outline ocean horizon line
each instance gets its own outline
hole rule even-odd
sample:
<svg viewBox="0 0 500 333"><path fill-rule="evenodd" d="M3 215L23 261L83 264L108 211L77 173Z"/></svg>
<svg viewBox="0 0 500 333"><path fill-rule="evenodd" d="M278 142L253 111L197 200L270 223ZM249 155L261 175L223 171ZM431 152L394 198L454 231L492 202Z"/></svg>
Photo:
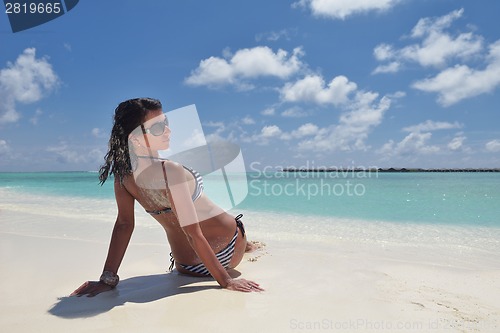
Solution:
<svg viewBox="0 0 500 333"><path fill-rule="evenodd" d="M298 168L291 167L285 168L279 171L288 172L353 172L416 172L500 172L500 168L396 168L392 167L388 168Z"/></svg>
<svg viewBox="0 0 500 333"><path fill-rule="evenodd" d="M488 168L424 168L396 167L380 168L375 167L363 168L342 167L336 168L321 168L323 167L315 168L291 167L276 169L277 172L397 172L469 172L500 172L500 167ZM0 173L98 173L98 170L60 170L56 171L52 170L40 170L36 171L0 171ZM249 170L245 173L251 173Z"/></svg>

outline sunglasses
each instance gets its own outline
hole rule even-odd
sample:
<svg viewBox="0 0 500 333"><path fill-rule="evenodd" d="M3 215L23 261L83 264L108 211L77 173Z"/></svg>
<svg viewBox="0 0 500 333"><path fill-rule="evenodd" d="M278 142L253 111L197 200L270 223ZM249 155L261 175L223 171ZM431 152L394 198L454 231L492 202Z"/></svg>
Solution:
<svg viewBox="0 0 500 333"><path fill-rule="evenodd" d="M163 121L157 122L153 124L148 128L144 128L143 124L142 126L144 134L148 133L154 136L158 136L162 135L165 131L165 127L169 126L169 122L167 116Z"/></svg>

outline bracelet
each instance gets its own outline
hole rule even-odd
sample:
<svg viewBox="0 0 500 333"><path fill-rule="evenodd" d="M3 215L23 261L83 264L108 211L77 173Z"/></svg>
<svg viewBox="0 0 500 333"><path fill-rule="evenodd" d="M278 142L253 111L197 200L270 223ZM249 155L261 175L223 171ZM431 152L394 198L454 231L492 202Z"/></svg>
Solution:
<svg viewBox="0 0 500 333"><path fill-rule="evenodd" d="M107 285L108 285L114 288L119 282L119 276L116 274L110 271L104 271L100 277L100 281Z"/></svg>

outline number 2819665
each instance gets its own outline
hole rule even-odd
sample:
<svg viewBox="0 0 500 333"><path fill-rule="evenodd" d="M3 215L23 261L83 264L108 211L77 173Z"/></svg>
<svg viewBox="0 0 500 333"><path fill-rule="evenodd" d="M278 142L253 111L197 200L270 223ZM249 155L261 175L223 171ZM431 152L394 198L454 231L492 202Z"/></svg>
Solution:
<svg viewBox="0 0 500 333"><path fill-rule="evenodd" d="M7 2L5 4L6 10L6 14L58 14L62 11L60 2L48 3L36 3L38 2L25 3Z"/></svg>

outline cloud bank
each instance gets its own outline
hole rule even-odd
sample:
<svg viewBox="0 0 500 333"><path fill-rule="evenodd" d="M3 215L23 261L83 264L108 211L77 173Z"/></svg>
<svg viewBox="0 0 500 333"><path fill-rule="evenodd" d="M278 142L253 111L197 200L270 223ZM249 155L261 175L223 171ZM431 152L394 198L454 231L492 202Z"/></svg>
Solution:
<svg viewBox="0 0 500 333"><path fill-rule="evenodd" d="M8 63L6 67L0 70L0 124L17 122L22 115L16 110L17 103L28 104L37 102L46 96L58 86L59 80L47 58L36 58L36 48L27 48L18 57L14 63Z"/></svg>

